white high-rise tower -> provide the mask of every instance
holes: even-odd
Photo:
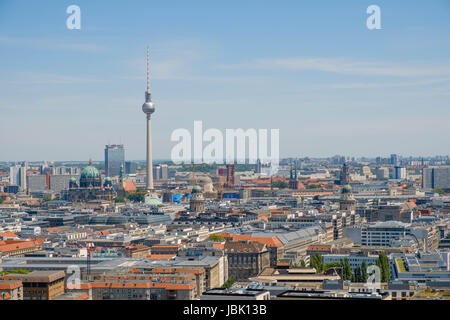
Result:
[[[154,190],[153,183],[153,179],[152,156],[151,131],[151,114],[155,112],[155,107],[154,103],[152,103],[151,99],[151,95],[149,81],[149,48],[147,45],[147,89],[145,93],[145,102],[142,106],[142,111],[146,114],[147,122],[147,155],[146,159],[147,163],[147,168],[146,177],[147,179],[146,184],[146,188],[150,193]]]

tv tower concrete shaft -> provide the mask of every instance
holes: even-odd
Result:
[[[147,146],[146,150],[147,152],[146,156],[147,166],[146,179],[147,177],[146,185],[146,189],[150,192],[152,192],[154,188],[153,183],[152,155],[151,122],[151,116],[155,110],[155,106],[151,99],[151,95],[149,81],[149,48],[147,45],[147,89],[145,93],[145,102],[142,106],[142,111],[146,114],[147,124]]]

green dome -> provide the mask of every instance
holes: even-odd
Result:
[[[350,185],[344,185],[343,190],[342,188],[342,193],[351,193],[352,191],[352,189]]]
[[[105,182],[111,182],[111,178],[110,177],[106,177],[105,180]]]
[[[87,179],[96,178],[100,177],[100,174],[98,170],[94,166],[90,165],[86,167],[82,170],[82,172],[80,178]]]
[[[89,164],[89,165],[82,170],[80,177],[80,187],[84,188],[95,187],[100,187],[101,185],[101,179],[99,171],[92,165],[92,161],[90,159]]]
[[[195,185],[192,189],[191,193],[198,193],[202,192],[202,188],[198,185]]]
[[[69,182],[76,183],[76,178],[75,177],[71,177],[70,180],[71,181]]]

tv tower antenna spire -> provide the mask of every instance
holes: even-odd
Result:
[[[149,46],[147,46],[147,67],[146,71],[147,79],[147,91],[145,92],[150,93],[150,87],[149,70]]]

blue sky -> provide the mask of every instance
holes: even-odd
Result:
[[[280,156],[330,156],[337,154],[352,156],[386,156],[392,153],[420,156],[449,154],[450,130],[450,2],[445,0],[422,1],[132,1],[127,4],[117,1],[0,1],[0,160],[101,160],[106,143],[125,143],[127,160],[145,159],[145,117],[140,108],[144,100],[146,44],[151,48],[151,89],[156,108],[152,124],[154,158],[168,158],[175,143],[170,141],[170,133],[177,128],[193,129],[193,120],[203,120],[203,128],[253,128],[280,128]],[[381,30],[368,30],[366,8],[373,3],[381,7]],[[68,30],[66,9],[71,3],[81,7],[81,30]]]

